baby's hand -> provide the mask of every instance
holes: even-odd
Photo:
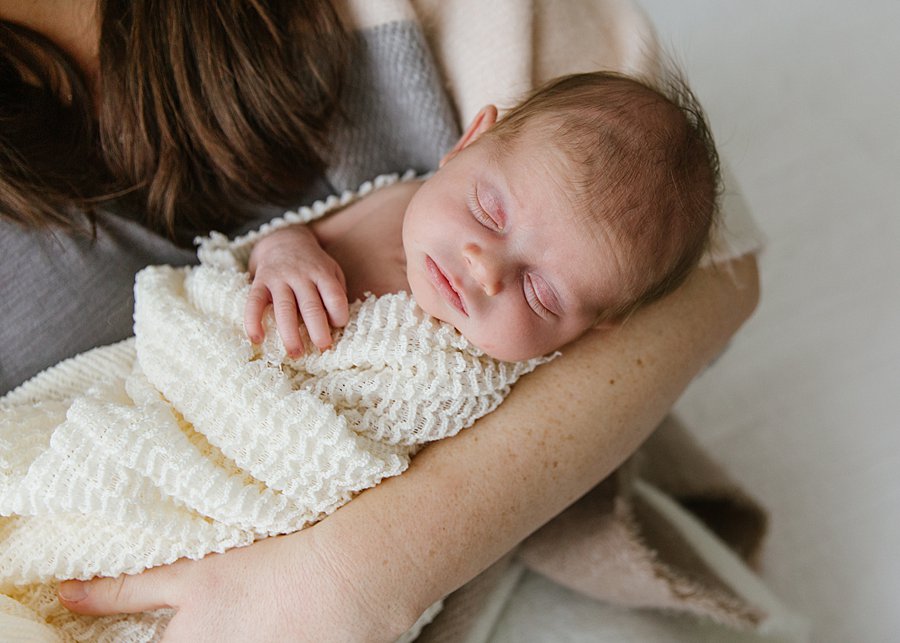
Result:
[[[265,334],[261,318],[267,306],[272,303],[277,328],[288,353],[292,358],[301,355],[305,348],[300,335],[298,312],[307,328],[312,343],[322,351],[332,344],[331,327],[343,327],[348,322],[349,312],[344,274],[337,262],[323,250],[314,234],[305,225],[294,225],[277,231],[261,239],[252,251],[248,267],[253,280],[244,315],[245,330],[253,343],[261,343]]]

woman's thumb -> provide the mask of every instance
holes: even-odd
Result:
[[[74,612],[91,615],[102,615],[140,612],[166,607],[175,607],[167,595],[168,583],[164,582],[168,568],[155,568],[137,575],[124,575],[114,578],[98,578],[88,581],[67,580],[60,583],[58,590],[59,599],[63,606]]]

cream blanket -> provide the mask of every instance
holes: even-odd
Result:
[[[61,579],[132,573],[184,557],[195,558],[303,528],[338,508],[360,491],[403,471],[421,444],[455,434],[498,406],[517,378],[536,367],[542,360],[510,364],[488,358],[451,327],[426,316],[406,294],[372,297],[351,306],[351,320],[330,350],[290,360],[271,326],[264,346],[252,347],[243,332],[242,313],[249,286],[246,274],[239,271],[241,243],[231,246],[214,239],[204,246],[204,263],[195,268],[150,267],[141,272],[136,280],[135,339],[84,354],[47,371],[0,401],[0,559],[0,632],[24,632],[33,640],[154,640],[170,616],[167,612],[95,619],[68,614],[55,599],[55,582]]]

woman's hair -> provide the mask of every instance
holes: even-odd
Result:
[[[719,159],[704,111],[676,68],[670,63],[661,82],[655,82],[608,72],[576,74],[558,78],[539,88],[494,126],[490,133],[508,148],[530,130],[543,137],[541,142],[559,147],[569,160],[573,203],[584,218],[602,224],[606,233],[617,243],[623,268],[621,296],[601,313],[600,319],[621,320],[642,306],[659,299],[678,288],[698,263],[717,221],[720,184]]]
[[[336,111],[343,78],[350,59],[350,37],[330,0],[98,0],[100,78],[95,97],[70,59],[45,38],[20,26],[0,21],[0,214],[29,227],[79,230],[94,222],[93,208],[104,202],[119,198],[138,213],[143,224],[182,242],[213,227],[226,228],[246,218],[251,204],[290,205],[324,169],[328,124]]]

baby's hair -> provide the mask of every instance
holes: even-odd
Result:
[[[706,116],[680,73],[671,70],[659,84],[610,72],[574,74],[551,80],[506,114],[490,132],[508,149],[528,131],[536,134],[563,151],[571,177],[574,207],[589,219],[604,224],[604,231],[623,253],[617,257],[621,265],[629,268],[621,273],[623,291],[599,313],[598,321],[621,321],[638,308],[671,293],[687,278],[704,252],[717,217],[720,188],[719,161]]]

